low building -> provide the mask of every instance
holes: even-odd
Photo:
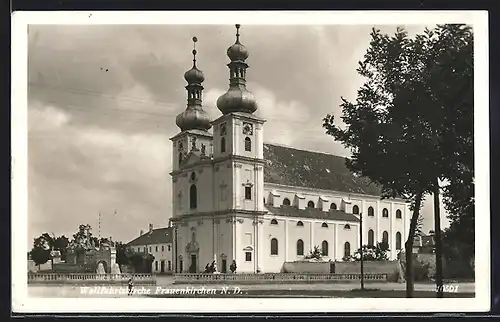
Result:
[[[420,236],[416,236],[414,240],[413,251],[413,253],[422,254],[433,254],[435,251],[435,244],[434,235],[433,233],[428,235],[423,234]]]
[[[154,260],[152,263],[152,273],[169,273],[173,271],[172,257],[173,255],[173,236],[172,227],[161,228],[153,229],[153,225],[149,224],[149,231],[145,233],[141,230],[140,236],[131,241],[127,245],[135,252],[140,252],[150,254],[154,256]]]

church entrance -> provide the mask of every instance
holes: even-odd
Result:
[[[190,273],[196,273],[197,271],[197,256],[193,254],[191,256],[191,260]]]
[[[183,261],[184,260],[180,259],[179,264],[179,273],[183,273]]]
[[[161,262],[161,268],[160,272],[163,273],[165,272],[165,262],[163,259]]]
[[[196,235],[193,227],[192,230],[192,236],[191,241],[187,244],[186,248],[186,252],[188,255],[189,264],[188,271],[190,273],[194,273],[198,272],[198,267],[197,256],[199,252],[199,246],[197,242],[196,241]]]
[[[226,259],[222,259],[221,268],[221,273],[227,273],[227,261]]]

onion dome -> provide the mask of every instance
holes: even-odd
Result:
[[[202,109],[202,94],[203,88],[202,83],[204,80],[203,72],[196,67],[196,57],[197,51],[193,48],[193,67],[183,75],[188,84],[186,88],[188,94],[187,107],[185,111],[176,116],[176,124],[182,131],[193,130],[195,129],[200,130],[207,130],[211,128],[210,119],[209,115]],[[193,37],[194,45],[197,41],[197,37]]]
[[[222,113],[226,114],[234,112],[253,113],[257,110],[257,105],[255,97],[246,88],[246,72],[248,65],[245,61],[249,55],[248,51],[245,46],[240,43],[239,38],[239,30],[240,26],[238,23],[236,26],[237,31],[235,44],[228,48],[227,54],[231,61],[228,65],[230,72],[230,83],[228,91],[217,99],[217,106]]]
[[[253,94],[249,92],[244,88],[243,89],[237,88],[230,88],[227,92],[218,98],[217,102],[217,106],[222,113],[225,114],[235,112],[254,113],[257,109],[256,99]]]
[[[201,130],[209,130],[211,127],[210,121],[211,122],[209,115],[203,109],[199,108],[190,108],[188,107],[185,111],[176,116],[176,125],[183,131],[196,129]]]
[[[236,40],[235,44],[234,44],[227,49],[227,54],[231,61],[245,61],[249,56],[248,50],[247,50],[245,46],[240,43],[239,38],[239,30],[240,26],[238,23],[236,26],[237,29]]]
[[[194,48],[192,52],[194,57],[193,62],[193,67],[184,74],[184,76],[185,80],[189,83],[198,84],[200,84],[205,80],[203,72],[197,68],[196,63],[196,59],[195,59],[197,52]]]

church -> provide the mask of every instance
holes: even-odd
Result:
[[[173,149],[172,170],[170,174],[172,178],[173,208],[171,225],[174,229],[173,248],[173,262],[175,272],[203,272],[206,265],[215,261],[218,272],[227,273],[233,260],[239,273],[280,272],[284,263],[303,260],[316,247],[320,248],[324,261],[343,261],[360,247],[360,215],[363,214],[363,244],[374,245],[382,240],[389,244],[389,259],[395,259],[399,250],[404,247],[411,214],[407,202],[398,199],[380,200],[380,189],[365,179],[354,176],[346,167],[344,157],[264,143],[264,132],[266,120],[254,114],[258,108],[257,100],[247,89],[246,85],[249,51],[240,41],[240,26],[236,24],[236,42],[227,49],[229,76],[229,88],[216,102],[221,115],[212,121],[202,106],[204,73],[196,67],[196,50],[193,50],[193,67],[184,74],[187,85],[187,108],[175,118],[180,132],[171,138]]]

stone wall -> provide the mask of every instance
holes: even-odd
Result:
[[[313,262],[298,261],[294,262],[286,262],[283,264],[282,273],[320,273],[326,274],[330,273],[330,262]]]
[[[397,281],[402,281],[402,272],[401,267],[399,261],[364,261],[363,266],[364,273],[369,274],[388,274],[388,280],[396,282]],[[349,274],[360,273],[361,267],[361,262],[334,262],[334,273],[339,274]]]

